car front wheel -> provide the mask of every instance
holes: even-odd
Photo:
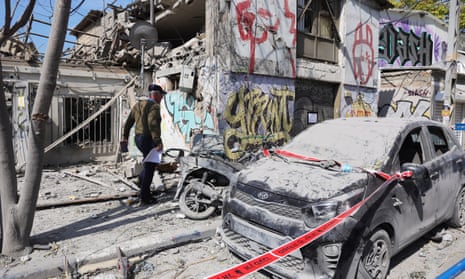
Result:
[[[366,243],[361,257],[358,264],[357,276],[356,277],[357,279],[361,278],[366,279],[382,279],[386,278],[389,270],[390,265],[391,253],[391,241],[389,236],[387,232],[383,230],[378,230],[372,234],[369,239]]]
[[[448,222],[452,227],[459,228],[465,225],[465,188],[462,188],[460,191],[455,203],[454,210],[452,218]]]

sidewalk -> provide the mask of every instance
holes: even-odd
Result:
[[[127,258],[154,253],[189,242],[214,236],[217,228],[220,224],[220,216],[203,221],[187,220],[179,211],[176,203],[172,202],[168,198],[167,202],[162,200],[154,205],[137,208],[122,200],[63,207],[37,211],[32,236],[32,241],[35,245],[50,246],[48,250],[35,250],[29,255],[6,265],[2,264],[0,271],[0,278],[10,279],[17,278],[32,278],[36,279],[56,277],[63,278],[66,270],[82,273],[111,266],[116,266],[118,258],[118,247]],[[68,260],[69,268],[65,268],[65,260]]]

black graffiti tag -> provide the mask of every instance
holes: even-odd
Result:
[[[430,34],[423,32],[418,36],[411,31],[408,33],[402,30],[396,30],[392,24],[387,24],[381,29],[379,37],[379,58],[386,60],[389,64],[393,64],[398,57],[400,60],[400,64],[404,65],[410,60],[413,66],[419,65],[420,66],[428,66],[432,64],[432,58],[433,42]]]

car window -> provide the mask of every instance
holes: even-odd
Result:
[[[449,151],[450,149],[449,141],[444,132],[442,128],[434,126],[428,126],[428,130],[430,135],[433,146],[434,154],[432,155],[437,156],[439,156]]]
[[[407,163],[411,163],[422,164],[424,161],[424,153],[423,149],[421,145],[421,137],[420,139],[421,128],[416,128],[409,133],[404,140],[399,151],[399,161],[400,165]]]

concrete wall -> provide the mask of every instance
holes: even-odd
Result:
[[[234,142],[240,142],[242,150],[246,149],[251,146],[260,146],[263,137],[270,136],[269,140],[277,143],[287,141],[290,137],[290,132],[292,128],[292,117],[294,109],[294,101],[295,95],[294,80],[254,75],[228,73],[224,75],[221,82],[222,86],[220,91],[218,109],[223,112],[222,117],[219,123],[219,128],[225,136],[226,149],[227,155],[233,158],[235,155],[229,152],[232,147]]]
[[[343,60],[345,70],[344,85],[368,87],[375,88],[378,84],[378,64],[375,62],[378,55],[378,49],[379,11],[365,5],[361,2],[357,1],[347,1],[344,7],[343,21],[341,19],[341,27],[344,33],[343,39],[344,43],[343,48],[344,62]]]
[[[232,27],[233,48],[231,48],[232,63],[231,67],[231,71],[236,72],[243,72],[276,76],[292,77],[296,77],[296,67],[295,63],[296,51],[296,0],[285,0],[281,1],[275,0],[270,1],[264,0],[253,1],[249,0],[232,0],[230,6],[230,23]]]
[[[215,134],[217,130],[216,123],[217,123],[215,109],[212,105],[205,109],[197,106],[199,105],[191,94],[177,90],[168,93],[161,104],[162,124],[162,138],[165,150],[173,147],[189,149],[191,145],[192,138],[194,134],[202,132],[205,134]]]
[[[382,80],[379,92],[379,99],[378,104],[380,108],[379,116],[394,117],[412,117],[410,116],[430,118],[432,114],[431,107],[431,103],[435,89],[433,85],[433,78],[431,70],[420,70],[418,71],[401,71],[387,72],[383,73]]]
[[[227,147],[227,154],[232,158],[236,155],[229,152],[235,142],[240,142],[242,149],[255,145],[260,145],[263,137],[272,134],[270,141],[277,142],[283,142],[289,140],[292,127],[293,106],[295,96],[294,80],[255,75],[218,72],[218,77],[214,76],[213,82],[217,77],[221,85],[214,99],[199,101],[191,94],[177,90],[169,92],[165,97],[162,103],[162,137],[165,149],[176,147],[190,149],[193,135],[202,132],[206,134],[224,134]],[[208,83],[204,83],[202,86],[208,87]]]
[[[295,55],[295,14],[296,4],[295,0],[251,1],[232,1],[207,1],[206,5],[209,9],[206,21],[206,35],[208,39],[206,47],[207,55],[204,62],[196,68],[196,85],[192,92],[171,91],[165,97],[162,112],[163,123],[162,130],[163,140],[165,148],[174,147],[190,148],[192,136],[197,132],[224,134],[228,148],[232,148],[233,141],[240,141],[242,149],[261,143],[261,137],[273,133],[272,141],[284,141],[288,139],[292,126],[293,103],[295,95],[294,80],[296,74]],[[227,150],[229,157],[236,156]]]
[[[358,1],[347,1],[344,7],[343,19],[341,27],[344,33],[343,38],[344,42],[341,55],[343,55],[343,83],[335,107],[335,117],[355,117],[376,116],[377,110],[377,88],[379,80],[379,70],[377,61],[378,53],[379,15],[379,11],[370,6]]]
[[[388,10],[381,12],[379,38],[379,54],[378,61],[381,71],[381,81],[379,87],[379,116],[396,117],[423,117],[440,121],[445,86],[444,82],[445,74],[444,68],[447,54],[447,42],[448,34],[446,25],[428,13],[417,11]]]

